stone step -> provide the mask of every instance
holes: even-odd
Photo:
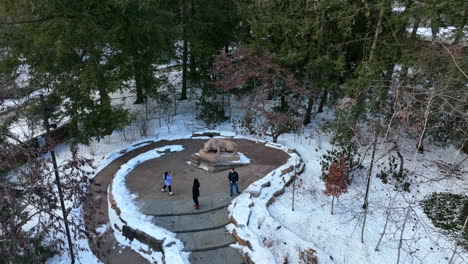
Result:
[[[185,246],[184,251],[188,251],[197,252],[207,251],[221,248],[229,246],[231,244],[236,243],[232,235],[228,233],[224,226],[216,229],[194,232],[177,233],[177,238],[183,242]]]
[[[216,229],[221,228],[228,224],[229,224],[229,220],[227,211],[224,207],[219,209],[200,214],[180,215],[164,216],[152,217],[152,223],[156,225],[164,228],[172,232],[178,233],[193,232],[203,231]]]
[[[245,263],[241,255],[237,249],[230,247],[225,247],[216,249],[199,252],[192,252],[189,257],[190,264],[218,264],[222,263],[231,264],[241,264]]]
[[[188,215],[197,214],[201,214],[220,209],[227,207],[230,203],[233,197],[230,196],[228,192],[225,192],[199,198],[200,208],[199,210],[194,209],[192,200],[163,201],[159,200],[141,200],[138,202],[140,207],[140,211],[144,214],[151,216],[159,217],[172,216]]]

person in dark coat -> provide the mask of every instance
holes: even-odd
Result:
[[[192,194],[194,203],[194,207],[195,209],[199,209],[199,205],[198,198],[200,194],[199,190],[200,186],[200,184],[197,178],[195,178],[194,181],[192,189]]]
[[[231,168],[230,173],[229,171],[228,177],[230,184],[230,195],[233,196],[233,186],[237,187],[236,188],[237,193],[240,194],[237,183],[239,179],[238,173],[236,172],[234,168]]]

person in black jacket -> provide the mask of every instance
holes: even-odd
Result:
[[[194,204],[195,202],[194,207],[195,209],[199,209],[199,205],[198,198],[200,194],[199,190],[200,186],[200,184],[197,178],[195,178],[194,181],[192,189],[192,193]]]
[[[230,195],[233,196],[233,186],[237,187],[236,188],[237,193],[240,194],[237,183],[239,179],[238,173],[237,173],[233,167],[230,171],[228,177],[230,184]]]

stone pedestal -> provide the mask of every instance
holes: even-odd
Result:
[[[210,172],[217,172],[227,170],[238,167],[245,166],[249,165],[251,163],[241,163],[239,160],[235,161],[209,161],[202,159],[200,155],[196,153],[191,156],[191,160],[187,163],[191,166]]]
[[[198,154],[202,160],[209,162],[220,162],[235,161],[239,161],[240,157],[238,153],[226,152],[218,152],[220,153],[212,152],[206,152],[205,150],[201,149],[200,149],[198,153]]]

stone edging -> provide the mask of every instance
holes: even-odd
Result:
[[[148,228],[143,228],[143,229],[130,225],[128,220],[124,217],[113,192],[114,183],[117,175],[120,173],[128,174],[128,172],[132,170],[132,167],[127,168],[125,167],[128,163],[132,164],[132,160],[135,159],[134,163],[138,164],[142,161],[138,159],[141,156],[154,151],[159,156],[168,154],[174,151],[180,151],[178,150],[171,150],[172,146],[177,148],[177,145],[171,145],[160,148],[156,148],[138,155],[121,166],[114,176],[112,182],[109,186],[108,193],[108,199],[109,221],[119,243],[123,243],[122,240],[129,239],[132,243],[136,240],[136,246],[131,248],[145,258],[151,261],[158,261],[153,253],[160,252],[161,262],[166,264],[167,252],[170,248],[172,258],[177,249],[172,247],[182,242],[175,239],[175,233],[173,237],[170,236],[171,232],[162,228],[159,238],[155,237],[148,232]],[[179,252],[178,256],[183,257]],[[142,157],[143,162],[146,160]],[[181,258],[179,261],[184,262]],[[147,247],[146,249],[141,246]],[[153,157],[157,158],[158,156]]]
[[[267,208],[273,204],[277,198],[285,193],[285,188],[289,186],[304,172],[305,166],[300,156],[295,149],[289,149],[278,144],[266,143],[266,146],[277,148],[287,152],[290,156],[287,163],[273,171],[261,179],[253,183],[237,198],[232,201],[229,207],[230,214],[229,218],[232,224],[228,229],[240,246],[248,248],[250,250],[243,250],[243,256],[247,264],[255,264],[249,253],[255,251],[255,244],[258,244],[258,238],[250,235],[245,235],[244,229],[248,229],[249,222],[252,214],[252,208],[254,205],[265,206],[265,211],[269,212]],[[272,181],[276,181],[275,190],[270,190]],[[236,218],[236,209],[242,212]],[[240,200],[242,196],[249,196],[245,199]],[[262,194],[268,189],[267,196]],[[278,180],[284,184],[278,184]],[[280,169],[286,165],[286,168]],[[247,200],[250,202],[245,202]]]

